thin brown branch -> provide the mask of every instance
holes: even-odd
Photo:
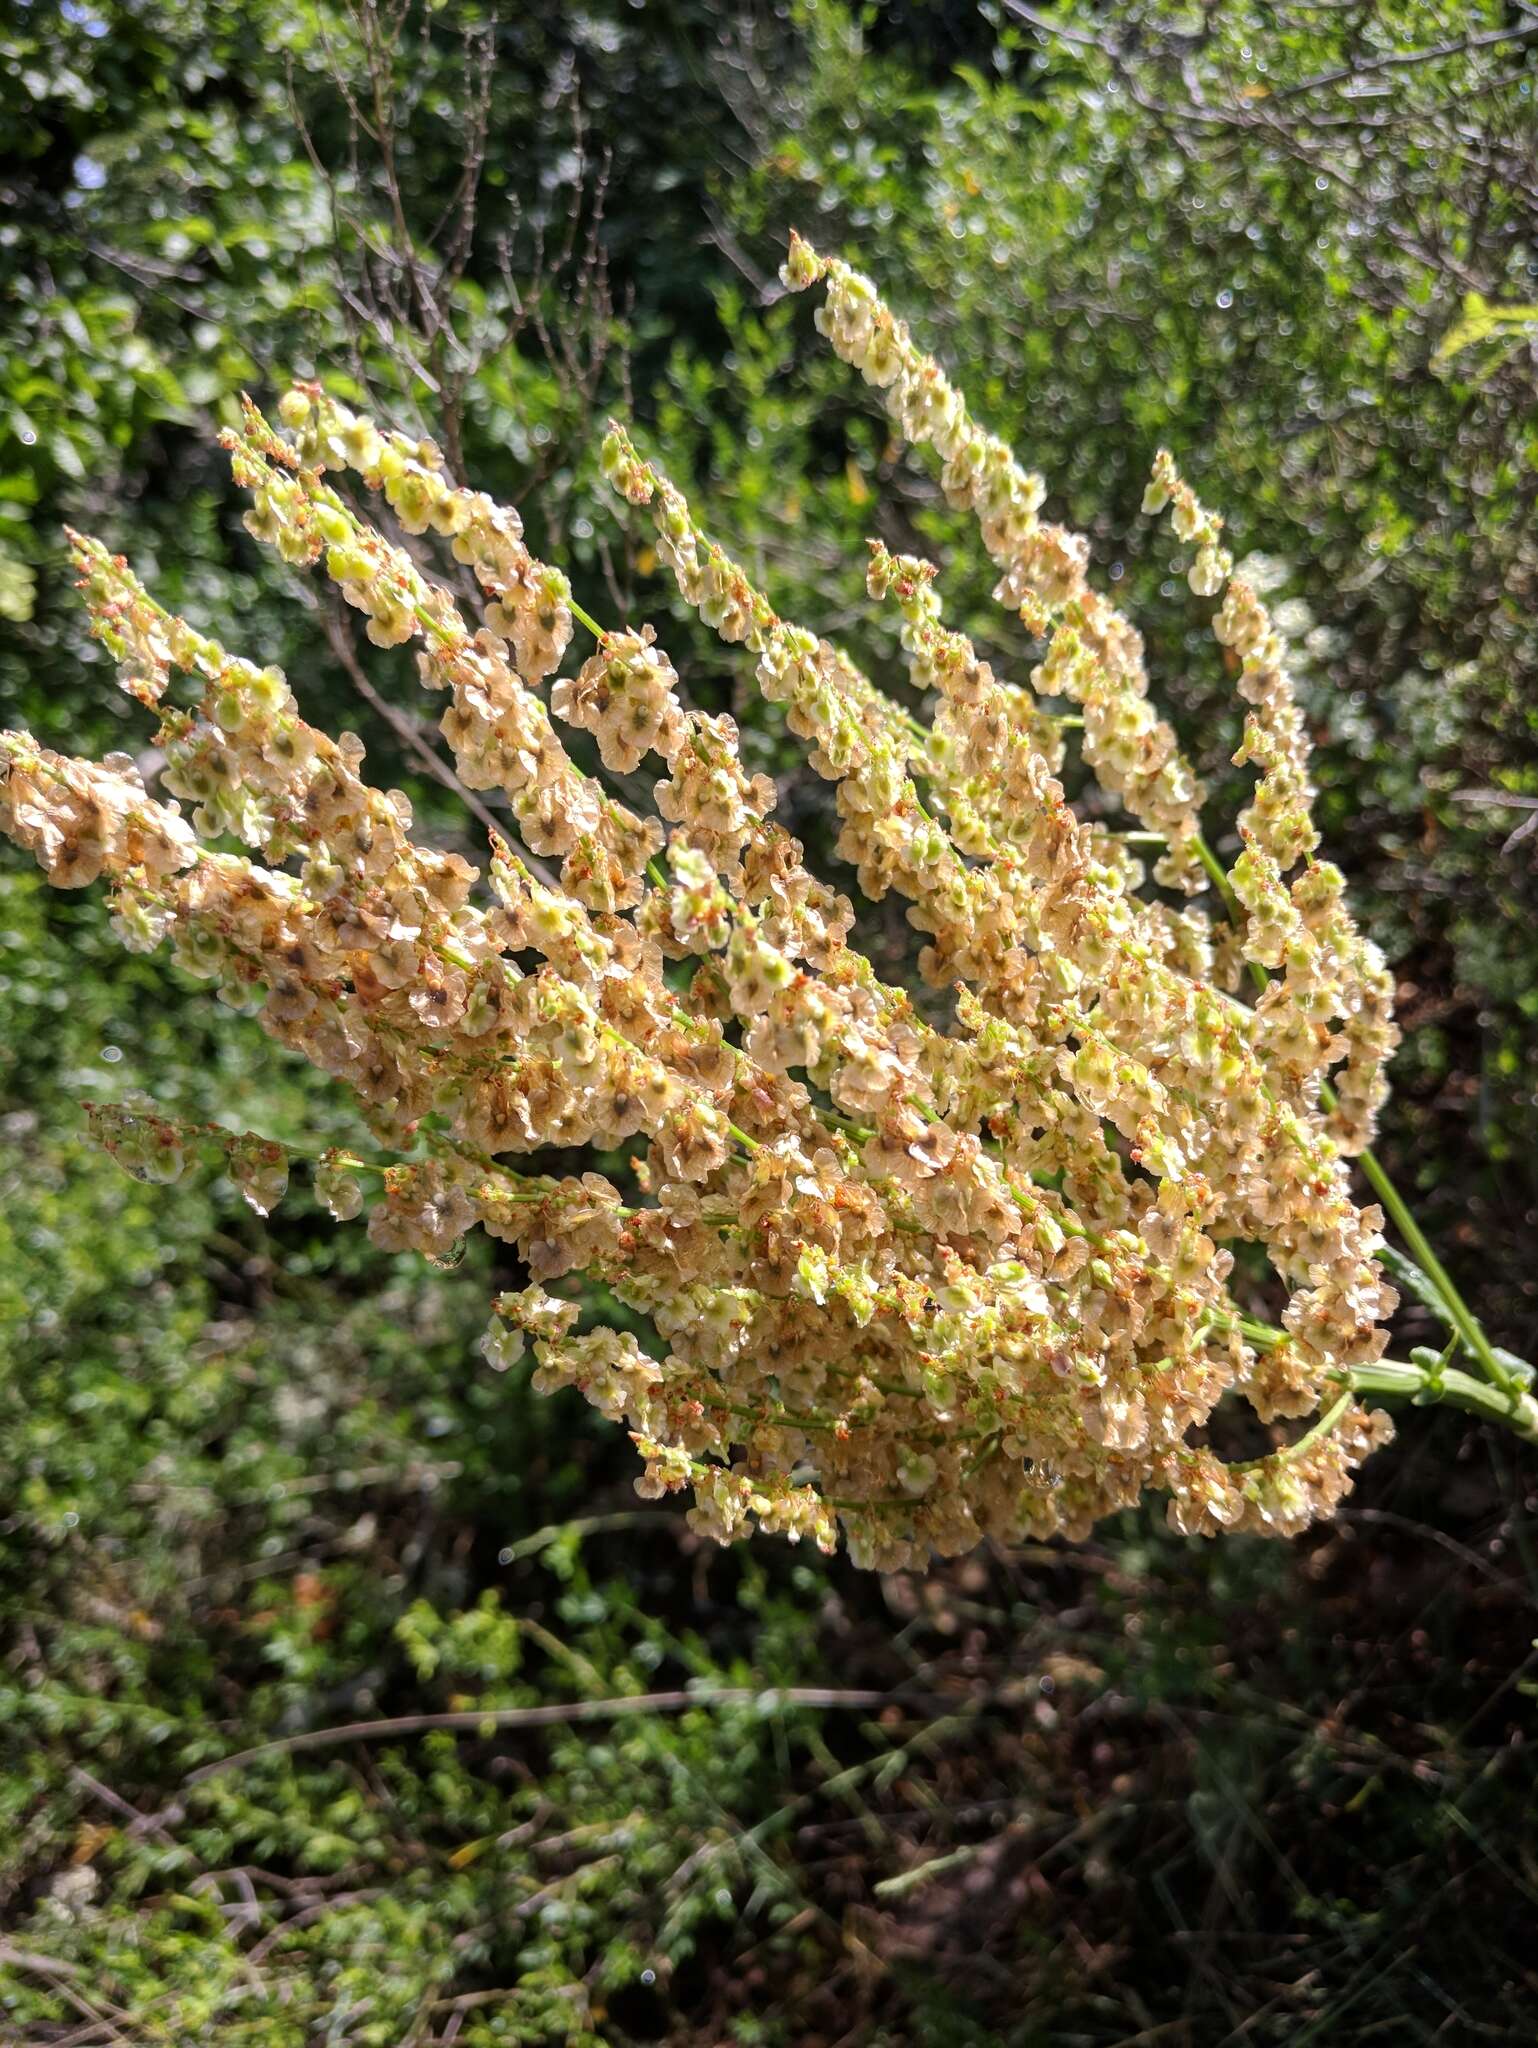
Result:
[[[465,784],[422,735],[412,720],[386,699],[372,684],[357,656],[346,621],[333,606],[324,609],[324,626],[332,651],[360,697],[379,715],[434,779],[453,793],[485,829],[511,843],[522,859],[549,885],[552,879],[548,870],[520,841],[506,818],[498,819]]]
[[[773,1688],[730,1687],[713,1690],[681,1690],[552,1703],[535,1706],[423,1713],[308,1730],[248,1749],[197,1768],[182,1782],[184,1791],[257,1761],[355,1742],[379,1741],[434,1731],[483,1732],[549,1727],[638,1716],[682,1713],[693,1709],[759,1705],[766,1708],[859,1711],[893,1705],[928,1706],[933,1702],[901,1698],[887,1691],[807,1687]]]

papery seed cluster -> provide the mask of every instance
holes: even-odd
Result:
[[[600,629],[585,661],[569,659],[579,614],[564,574],[530,555],[517,512],[453,481],[434,445],[381,429],[307,383],[224,437],[256,538],[328,579],[379,647],[411,646],[461,783],[507,806],[483,871],[417,841],[407,799],[367,782],[361,743],[308,725],[290,684],[173,616],[97,541],[71,537],[92,625],[130,693],[158,713],[164,799],[151,796],[124,756],[93,765],[0,735],[0,825],[63,887],[108,877],[124,943],[172,955],[354,1094],[372,1143],[314,1161],[316,1194],[338,1219],[364,1215],[375,1243],[447,1260],[477,1225],[517,1250],[530,1284],[499,1297],[482,1352],[496,1370],[531,1356],[538,1388],[573,1387],[634,1436],[647,1495],[688,1490],[695,1524],[723,1541],[759,1526],[891,1568],[993,1539],[1074,1535],[1155,1488],[1182,1530],[1297,1530],[1332,1508],[1387,1425],[1344,1390],[1384,1349],[1379,1213],[1352,1202],[1347,1159],[1369,1141],[1394,1040],[1387,972],[1346,911],[1339,871],[1317,860],[1307,742],[1276,627],[1221,545],[1220,527],[1161,453],[1144,509],[1169,515],[1249,710],[1242,756],[1258,773],[1229,875],[1201,837],[1201,786],[1152,705],[1137,631],[1089,582],[1087,544],[1040,517],[1045,487],[972,420],[963,398],[859,274],[792,239],[786,284],[826,286],[818,327],[879,392],[903,434],[938,454],[946,496],[971,512],[1024,628],[1028,687],[1003,677],[945,622],[934,566],[873,543],[866,586],[899,614],[908,697],[877,687],[845,650],[783,617],[619,425],[603,443],[605,476],[654,525],[656,554],[829,782],[857,902],[811,871],[728,717],[689,706],[653,625]],[[132,1171],[164,1180],[208,1147],[262,1211],[283,1196],[288,1156],[263,1140],[101,1110],[102,1137]],[[1324,1414],[1296,1443],[1236,1467],[1210,1448],[1205,1425],[1232,1393],[1266,1420]],[[903,901],[927,994],[882,979],[858,941],[863,902]],[[1134,845],[1077,814],[1064,787],[1070,729],[1111,803],[1161,846],[1151,895]],[[1231,1292],[1237,1246],[1261,1246],[1287,1292],[1280,1330],[1250,1322]],[[624,1174],[556,1177],[516,1163],[553,1146],[624,1155]],[[583,1283],[599,1283],[656,1335],[592,1326]]]

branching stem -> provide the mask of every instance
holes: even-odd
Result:
[[[1377,1395],[1389,1399],[1407,1399],[1417,1405],[1447,1404],[1500,1423],[1528,1442],[1538,1443],[1538,1401],[1514,1384],[1510,1392],[1449,1366],[1435,1373],[1417,1365],[1387,1359],[1350,1369],[1349,1386],[1353,1393]]]
[[[1368,1147],[1358,1155],[1361,1169],[1418,1265],[1445,1306],[1449,1320],[1466,1349],[1505,1400],[1493,1411],[1524,1435],[1514,1418],[1521,1402],[1533,1408],[1517,1377],[1502,1363],[1483,1328],[1434,1251],[1411,1210],[1377,1155]],[[1243,913],[1225,869],[1202,834],[1196,835],[1195,852],[1236,927],[1242,925]],[[1320,1099],[1326,1110],[1334,1110],[1338,1099],[1334,1090],[1327,1081],[1321,1084]],[[1266,967],[1251,962],[1251,972],[1261,990],[1270,985]],[[1449,1392],[1442,1397],[1466,1407],[1471,1403]],[[1420,1368],[1402,1367],[1401,1372],[1418,1372]],[[1447,1378],[1464,1380],[1466,1375],[1452,1374]],[[1397,1387],[1378,1389],[1385,1392],[1403,1391]]]

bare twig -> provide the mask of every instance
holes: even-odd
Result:
[[[499,820],[462,781],[417,729],[413,721],[385,698],[372,684],[356,654],[345,620],[332,605],[324,611],[324,627],[334,655],[360,697],[379,715],[434,779],[451,791],[489,832],[512,839],[507,820]]]
[[[184,1791],[259,1760],[359,1741],[379,1741],[437,1730],[471,1733],[535,1728],[718,1708],[756,1705],[769,1709],[867,1710],[890,1705],[922,1706],[926,1702],[869,1689],[730,1687],[710,1690],[682,1690],[508,1708],[424,1713],[305,1731],[242,1751],[198,1768],[184,1780]]]

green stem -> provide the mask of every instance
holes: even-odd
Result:
[[[1328,1436],[1336,1426],[1350,1404],[1351,1394],[1349,1390],[1342,1393],[1307,1431],[1280,1454],[1281,1461],[1286,1462],[1302,1456],[1317,1442]]]
[[[1241,1316],[1238,1320],[1239,1330],[1246,1340],[1257,1349],[1272,1350],[1279,1348],[1288,1341],[1286,1332],[1278,1330],[1272,1326]]]
[[[1362,1170],[1409,1248],[1412,1256],[1442,1296],[1454,1327],[1489,1379],[1506,1395],[1513,1398],[1521,1391],[1516,1377],[1499,1361],[1485,1332],[1433,1250],[1406,1203],[1373,1151],[1365,1148],[1358,1157]],[[1335,1093],[1326,1082],[1320,1095],[1327,1108],[1335,1107]]]
[[[1192,842],[1199,861],[1221,899],[1231,922],[1237,927],[1243,927],[1244,915],[1226,871],[1202,833],[1198,832]]]
[[[1335,1429],[1351,1403],[1352,1391],[1348,1388],[1331,1403],[1304,1434],[1280,1451],[1265,1458],[1254,1459],[1228,1467],[1231,1474],[1238,1475],[1261,1470],[1273,1462],[1287,1463],[1298,1459]]]
[[[1538,1443],[1538,1401],[1514,1384],[1508,1391],[1452,1367],[1433,1374],[1418,1366],[1388,1359],[1350,1369],[1348,1376],[1350,1391],[1390,1399],[1407,1399],[1419,1405],[1447,1404],[1500,1423],[1529,1442]]]
[[[1369,1147],[1358,1155],[1362,1170],[1415,1260],[1443,1300],[1449,1318],[1468,1351],[1494,1385],[1511,1400],[1520,1394],[1519,1382],[1500,1361],[1484,1331],[1422,1231],[1410,1209],[1376,1154]],[[1198,833],[1194,841],[1196,855],[1221,897],[1231,920],[1238,926],[1243,915],[1226,872],[1202,834]],[[1327,1080],[1321,1084],[1320,1101],[1327,1110],[1334,1111],[1338,1098]],[[1260,989],[1270,985],[1267,969],[1252,962],[1251,971]]]

